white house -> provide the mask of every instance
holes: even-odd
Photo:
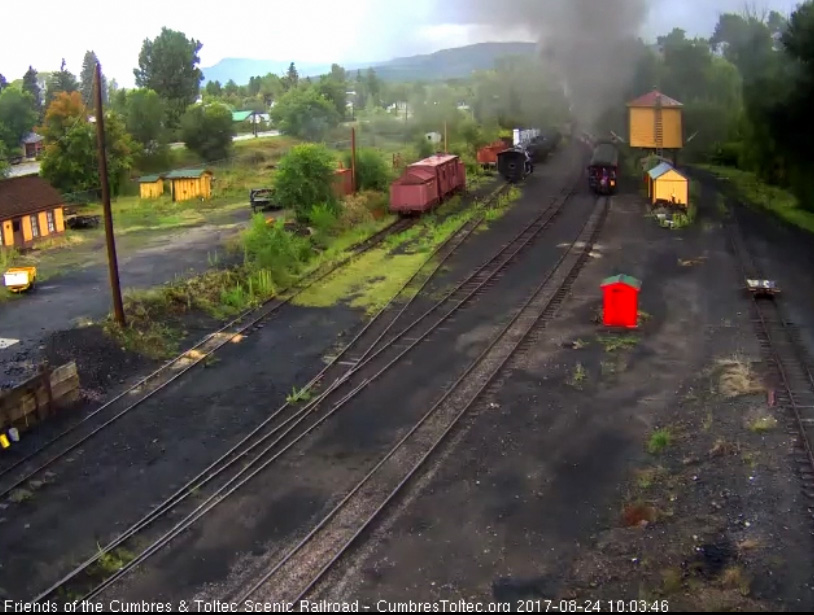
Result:
[[[432,144],[438,144],[442,142],[443,137],[440,133],[436,132],[430,132],[425,134],[425,138]]]

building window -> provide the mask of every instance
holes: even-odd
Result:
[[[37,215],[31,215],[30,218],[31,228],[32,234],[32,238],[39,238],[40,234],[39,224]]]
[[[48,211],[46,214],[47,219],[47,223],[49,234],[53,234],[56,232],[55,225],[55,217],[53,211]]]

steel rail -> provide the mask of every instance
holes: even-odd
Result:
[[[163,516],[194,492],[246,456],[295,418],[307,414],[322,398],[312,401],[295,415],[257,442],[247,447],[248,443],[273,421],[294,404],[286,402],[271,415],[222,455],[136,523],[105,546],[97,550],[95,554],[33,600],[37,602],[43,600],[95,563],[105,555]],[[386,311],[393,307],[401,296],[429,265],[432,269],[425,280],[410,299],[397,313],[381,334],[373,342],[374,346],[379,342],[430,281],[435,273],[455,251],[450,251],[433,265],[433,260],[451,244],[460,245],[481,225],[485,218],[485,212],[508,191],[509,185],[501,185],[487,197],[479,206],[485,209],[473,219],[463,223],[429,254],[422,265],[385,306],[379,310],[341,351],[303,388],[310,389],[325,377],[347,353],[359,346],[362,339]],[[235,453],[241,454],[230,460]],[[369,349],[361,356],[367,356]]]
[[[374,354],[348,372],[315,399],[311,401],[292,417],[244,451],[230,463],[228,467],[268,440],[288,424],[295,421],[291,426],[193,511],[149,546],[138,556],[86,595],[80,600],[90,600],[169,543],[177,536],[261,472],[316,429],[369,385],[390,369],[464,305],[498,273],[514,259],[520,251],[557,217],[564,204],[579,184],[564,189],[565,196],[554,197],[553,203],[522,230],[511,243],[503,247],[471,275],[457,286],[443,299],[390,340]],[[314,409],[348,380],[349,376],[357,374],[365,367],[369,365],[385,350],[389,348],[441,306],[470,280],[512,248],[519,239],[523,242],[508,257],[500,261],[497,268],[450,311],[436,322],[422,335],[372,376],[365,379],[345,395],[336,401],[327,414],[308,427],[292,441],[257,468],[253,467],[278,446],[297,426],[314,413]],[[34,599],[39,601],[47,597],[65,583],[61,582]],[[535,226],[536,233],[522,239]],[[217,474],[227,468],[221,468]]]
[[[294,558],[305,546],[314,541],[353,500],[357,493],[367,487],[389,460],[393,459],[425,424],[438,413],[451,398],[471,380],[476,385],[475,392],[461,407],[438,437],[378,506],[307,583],[291,603],[296,605],[340,559],[414,476],[449,435],[463,417],[509,361],[549,307],[558,299],[564,298],[567,287],[574,279],[583,265],[604,223],[609,198],[596,200],[604,205],[595,210],[568,248],[542,281],[490,344],[468,367],[446,392],[343,499],[292,549],[268,572],[233,601],[238,604],[245,602],[269,582],[290,562],[300,571]],[[585,243],[579,255],[550,298],[545,295],[551,280],[557,274],[580,240]],[[487,375],[475,373],[500,343],[508,340],[508,349]],[[519,322],[520,331],[512,341],[510,333]],[[527,310],[531,312],[527,327],[522,322]],[[340,526],[339,533],[346,526],[341,520],[335,523]],[[541,307],[534,305],[543,298]],[[398,474],[398,464],[395,464],[394,473]],[[335,542],[325,537],[324,542]],[[456,410],[453,401],[451,410]],[[300,559],[309,559],[307,554]]]
[[[417,218],[406,219],[402,218],[348,249],[350,254],[324,271],[318,269],[281,293],[258,307],[246,311],[219,329],[207,335],[193,346],[95,410],[78,422],[65,430],[22,459],[0,471],[0,479],[49,450],[54,445],[83,426],[97,415],[113,406],[123,399],[137,393],[152,382],[166,376],[166,380],[157,383],[144,394],[78,440],[45,461],[0,491],[0,500],[54,464],[153,396],[164,389],[235,338],[268,318],[301,294],[355,259],[379,245],[389,237],[406,231],[417,223]],[[504,189],[500,185],[492,194],[497,194]],[[205,352],[200,352],[200,348],[205,348]],[[206,347],[213,341],[212,347]]]

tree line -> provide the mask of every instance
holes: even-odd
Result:
[[[148,160],[160,166],[166,157],[170,140],[181,140],[207,161],[227,157],[235,130],[230,111],[240,109],[268,112],[277,128],[293,136],[312,141],[322,140],[345,119],[361,119],[364,129],[413,141],[421,147],[429,147],[422,133],[447,129],[473,147],[512,127],[557,125],[570,120],[569,102],[555,76],[548,73],[542,59],[531,57],[505,57],[491,70],[479,71],[467,78],[437,82],[385,83],[372,70],[349,72],[337,64],[319,78],[301,78],[293,62],[284,75],[253,76],[247,84],[209,82],[203,89],[198,56],[202,43],[165,27],[155,39],[144,41],[135,72],[137,88],[127,91],[112,82],[106,88],[111,173],[125,173]],[[814,1],[808,0],[787,17],[775,12],[723,13],[709,38],[690,38],[679,28],[659,37],[655,46],[636,39],[624,43],[618,57],[635,68],[623,98],[607,101],[608,108],[597,128],[626,134],[626,103],[656,87],[684,104],[685,133],[691,137],[682,153],[687,161],[730,165],[754,172],[763,180],[793,189],[805,207],[813,207],[814,177],[809,171],[814,162],[807,146],[810,102],[814,96],[811,68],[814,55]],[[47,139],[42,174],[64,191],[94,184],[95,164],[88,114],[96,56],[89,50],[78,79],[62,64],[61,70],[44,76],[31,68],[19,83],[10,83],[0,75],[0,147],[12,151],[35,125]],[[87,157],[66,155],[87,148]],[[400,102],[395,114],[387,109]],[[194,105],[201,95],[204,105]]]

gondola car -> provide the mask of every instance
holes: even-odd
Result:
[[[530,158],[526,150],[517,147],[503,150],[497,156],[497,160],[498,172],[507,182],[514,183],[522,181],[532,170]]]
[[[617,148],[613,143],[605,142],[599,144],[594,148],[593,153],[588,170],[588,181],[590,189],[598,194],[605,195],[613,194],[617,191],[619,153]]]

